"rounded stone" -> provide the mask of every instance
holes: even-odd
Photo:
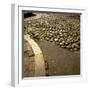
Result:
[[[77,51],[79,49],[75,48],[74,47],[74,51]]]
[[[55,38],[54,40],[55,42],[58,41],[58,38]]]
[[[69,45],[65,47],[68,49],[70,49],[72,47]]]
[[[51,37],[50,42],[53,42],[53,39]]]

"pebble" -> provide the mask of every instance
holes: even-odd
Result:
[[[55,42],[58,41],[58,38],[55,38],[54,40]]]
[[[51,37],[50,42],[53,42],[53,39]]]

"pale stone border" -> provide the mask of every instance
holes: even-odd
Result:
[[[35,76],[45,76],[45,64],[42,51],[41,50],[37,43],[32,39],[31,39],[29,35],[24,35],[24,39],[27,40],[33,51],[35,56],[34,55],[35,65]]]

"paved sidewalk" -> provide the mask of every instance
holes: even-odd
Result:
[[[34,71],[35,66],[34,61],[34,54],[32,49],[27,40],[24,39],[24,63],[23,61],[24,68],[23,66],[24,72],[24,77],[30,77],[34,76],[35,70]]]
[[[28,40],[28,44],[27,48],[29,51],[30,53],[30,49],[28,47],[29,45],[32,49],[34,54],[33,59],[34,59],[32,64],[30,64],[32,62],[27,62],[29,63],[32,68],[31,71],[34,72],[32,76],[45,76],[45,64],[42,52],[37,43],[32,39],[31,40],[29,35],[25,35],[24,38],[27,42]],[[30,58],[31,60],[31,57]],[[29,58],[28,59],[29,61]],[[33,69],[33,70],[32,71],[32,69]],[[30,71],[29,70],[29,72],[30,72]]]
[[[79,51],[77,52],[72,52],[66,49],[59,47],[56,45],[54,44],[56,43],[52,43],[48,41],[43,41],[45,40],[41,41],[37,41],[37,42],[43,53],[45,61],[47,62],[48,66],[48,76],[61,75],[79,75],[80,73],[80,52]]]

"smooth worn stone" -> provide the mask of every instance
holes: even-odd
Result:
[[[53,42],[53,39],[51,37],[50,42]]]
[[[68,49],[70,49],[72,47],[69,45],[65,47]]]
[[[55,38],[54,40],[55,42],[58,41],[58,38]]]

